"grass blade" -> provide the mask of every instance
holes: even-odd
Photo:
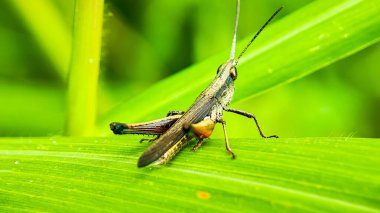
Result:
[[[136,167],[137,158],[147,145],[138,143],[136,138],[111,138],[31,138],[27,139],[9,138],[0,138],[0,178],[2,183],[0,187],[0,210],[49,211],[119,211],[123,212],[138,209],[142,211],[191,211],[195,208],[200,211],[245,212],[259,211],[264,212],[306,211],[339,212],[380,212],[379,183],[380,176],[379,163],[380,139],[328,138],[311,138],[266,140],[232,139],[231,143],[238,158],[232,161],[225,151],[223,139],[211,139],[199,150],[195,153],[186,148],[172,161],[164,167],[140,169]]]
[[[68,71],[71,48],[71,38],[69,29],[58,9],[54,6],[53,2],[48,0],[41,0],[37,1],[32,4],[26,1],[14,1],[8,1],[20,15],[20,16],[24,21],[26,26],[31,32],[52,63],[59,75],[64,80],[66,80]]]

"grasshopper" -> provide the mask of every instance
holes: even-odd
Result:
[[[255,116],[250,113],[228,107],[234,93],[234,82],[237,78],[237,71],[236,67],[240,58],[251,44],[283,7],[278,8],[275,12],[266,22],[253,37],[237,58],[235,59],[235,55],[237,31],[240,6],[240,1],[237,0],[233,39],[230,53],[230,57],[227,62],[219,66],[216,76],[210,85],[199,95],[191,106],[186,112],[176,111],[170,111],[165,118],[142,123],[129,124],[116,122],[111,122],[110,127],[114,134],[136,134],[155,135],[156,137],[152,139],[143,139],[139,142],[146,140],[151,141],[155,141],[139,158],[137,166],[144,167],[152,163],[156,164],[164,164],[170,160],[192,139],[196,138],[198,141],[192,150],[195,151],[200,147],[205,139],[210,137],[214,129],[216,123],[221,123],[223,128],[226,149],[233,159],[237,156],[232,152],[229,143],[226,128],[226,123],[223,119],[223,111],[235,113],[253,119],[262,138],[279,138],[275,135],[265,136],[262,131]]]

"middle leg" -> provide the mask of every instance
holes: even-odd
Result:
[[[229,145],[229,144],[226,128],[226,122],[222,119],[218,121],[216,121],[222,124],[223,128],[224,135],[225,139],[225,146],[227,151],[231,156],[232,154],[232,159],[235,159],[236,157],[236,156],[232,151]]]

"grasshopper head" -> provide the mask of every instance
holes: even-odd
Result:
[[[217,75],[221,75],[225,72],[228,72],[231,78],[235,81],[237,78],[237,68],[235,67],[233,62],[231,63],[232,62],[227,62],[227,63],[220,65],[218,69],[217,70]]]

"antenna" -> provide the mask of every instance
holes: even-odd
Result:
[[[254,36],[243,50],[235,61],[235,66],[237,65],[239,60],[244,53],[245,53],[248,48],[258,36],[263,30],[271,21],[283,8],[283,6],[282,6],[276,10],[272,15],[259,30]],[[235,36],[234,37],[236,40]]]
[[[236,7],[236,14],[235,19],[234,30],[232,42],[230,56],[230,60],[233,60],[235,56],[236,45],[236,41],[237,33],[238,23],[240,8],[240,0],[237,0]]]

